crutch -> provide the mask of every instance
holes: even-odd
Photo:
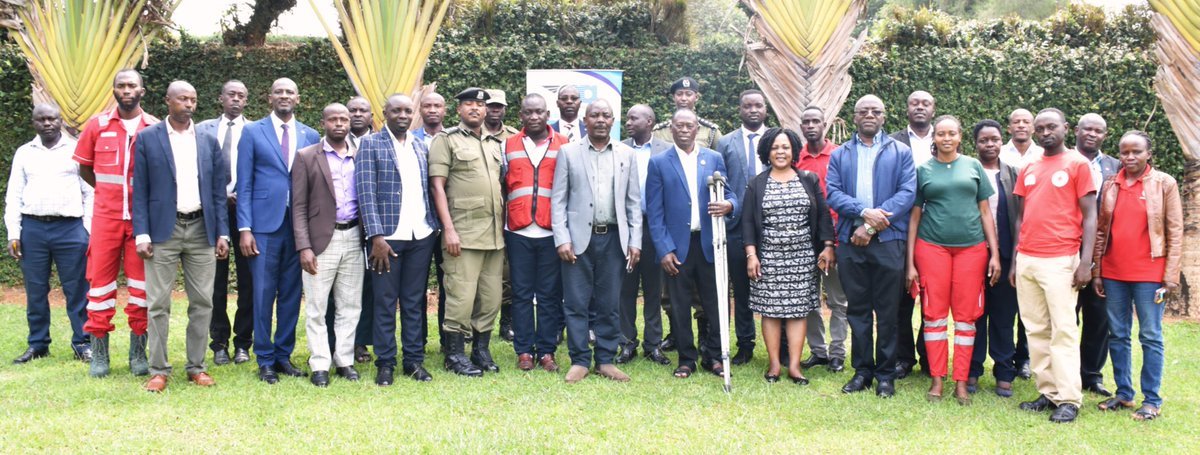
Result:
[[[720,331],[721,357],[723,369],[724,389],[726,393],[731,393],[730,350],[729,321],[730,316],[729,303],[729,283],[726,233],[724,216],[712,216],[715,276],[717,292],[717,300]],[[723,202],[726,179],[717,171],[711,176],[707,177],[707,184],[711,202]]]

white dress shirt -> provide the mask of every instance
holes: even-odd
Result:
[[[244,116],[240,115],[236,118],[231,120],[223,115],[217,119],[218,126],[216,137],[220,147],[225,148],[223,141],[227,130],[232,129],[229,163],[230,167],[230,181],[227,187],[227,193],[232,194],[236,193],[237,167],[238,145],[246,120]],[[232,120],[233,124],[232,128],[228,125]]]
[[[642,194],[645,195],[645,187],[648,170],[648,164],[653,152],[651,143],[652,139],[643,144],[631,146],[635,153],[635,158],[638,169],[639,185]],[[643,214],[646,214],[646,199],[644,196],[640,202]]]
[[[933,156],[933,148],[934,136],[932,126],[929,130],[927,136],[923,138],[919,136],[909,127],[907,130],[910,146],[913,156],[914,166],[918,166],[930,160]]]
[[[699,147],[693,144],[693,149],[689,154],[677,149],[680,162],[686,177],[691,204],[690,230],[694,232],[701,230],[701,219],[698,194],[698,184],[697,180]]]
[[[747,156],[745,158],[748,164],[747,171],[748,169],[747,181],[756,176],[764,170],[764,166],[758,156],[757,149],[760,141],[767,128],[763,125],[758,130],[754,131],[748,129],[744,126],[742,127],[743,145],[745,148]],[[750,138],[751,133],[755,135],[753,142]],[[797,153],[800,151],[793,151]]]
[[[1098,151],[1094,159],[1089,160],[1089,164],[1095,189],[1098,193],[1100,191],[1104,178],[1101,163],[1102,152]],[[1078,152],[1086,159],[1087,157],[1082,152]]]
[[[166,126],[171,151],[175,165],[176,198],[176,213],[191,213],[202,209],[199,182],[199,175],[196,138],[194,124],[190,121],[187,128],[183,132],[177,131],[169,122]],[[153,239],[147,234],[142,234],[135,237],[135,244],[151,243]]]
[[[523,136],[522,141],[526,152],[533,166],[537,168],[548,150],[550,140],[548,135],[539,145],[527,136]],[[528,238],[544,238],[553,236],[553,232],[540,226],[535,222],[526,227],[516,231],[512,231],[508,228],[506,216],[505,229]],[[502,156],[504,156],[507,165],[507,150],[502,148]],[[533,197],[537,198],[537,192],[535,188]],[[552,182],[548,182],[547,187],[552,186]]]
[[[79,164],[72,159],[77,141],[65,135],[53,147],[46,148],[39,137],[19,147],[13,156],[10,176],[6,193],[4,218],[9,240],[20,240],[22,214],[46,216],[81,217],[85,228],[90,232],[94,191],[79,175]]]
[[[581,127],[581,118],[577,116],[575,120],[571,122],[567,122],[561,119],[560,119],[558,124],[559,128],[559,133],[567,137],[569,141],[574,141],[581,137],[580,131]]]
[[[1011,140],[1003,146],[999,154],[999,159],[1003,162],[1017,168],[1018,170],[1033,161],[1043,156],[1044,149],[1031,141],[1026,151],[1023,155]]]
[[[401,201],[399,217],[396,229],[392,235],[386,236],[385,240],[407,241],[424,239],[433,233],[433,229],[425,220],[427,214],[425,192],[422,182],[420,166],[413,144],[413,138],[411,134],[406,134],[404,140],[400,141],[389,133],[391,137],[397,168],[400,174],[401,184]]]
[[[283,129],[281,126],[285,123],[288,125],[288,129],[289,149],[285,151],[286,163],[287,168],[290,172],[297,149],[298,137],[295,116],[288,122],[284,122],[272,112],[270,116],[276,135],[278,143],[282,145]]]

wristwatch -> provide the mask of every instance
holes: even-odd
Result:
[[[868,225],[866,227],[866,232],[870,235],[875,235],[877,232],[872,226]]]

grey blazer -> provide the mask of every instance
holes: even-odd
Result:
[[[673,145],[672,143],[664,141],[660,139],[652,137],[650,141],[651,151],[651,156],[660,154],[670,149]],[[633,138],[628,138],[622,141],[622,143],[632,148],[636,145]]]
[[[578,255],[586,251],[592,234],[593,211],[592,204],[594,199],[591,186],[592,164],[587,154],[590,153],[588,141],[575,141],[562,146],[557,157],[552,195],[552,228],[556,247],[571,242],[573,252]],[[641,249],[642,241],[642,223],[643,217],[640,206],[641,198],[637,165],[633,150],[624,144],[614,141],[610,141],[617,159],[616,176],[616,213],[619,236],[623,252],[627,252],[630,247]]]

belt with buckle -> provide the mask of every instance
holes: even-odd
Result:
[[[592,230],[593,234],[604,235],[608,234],[611,231],[616,231],[616,225],[609,225],[605,224],[603,225],[594,225]]]
[[[55,222],[64,221],[79,220],[81,217],[74,217],[51,215],[40,215],[22,214],[21,217],[43,222]]]
[[[354,228],[359,225],[359,219],[354,219],[344,223],[335,223],[335,230],[346,230]]]
[[[190,221],[201,218],[203,215],[203,210],[197,210],[192,212],[188,213],[177,212],[176,217],[178,221]]]

